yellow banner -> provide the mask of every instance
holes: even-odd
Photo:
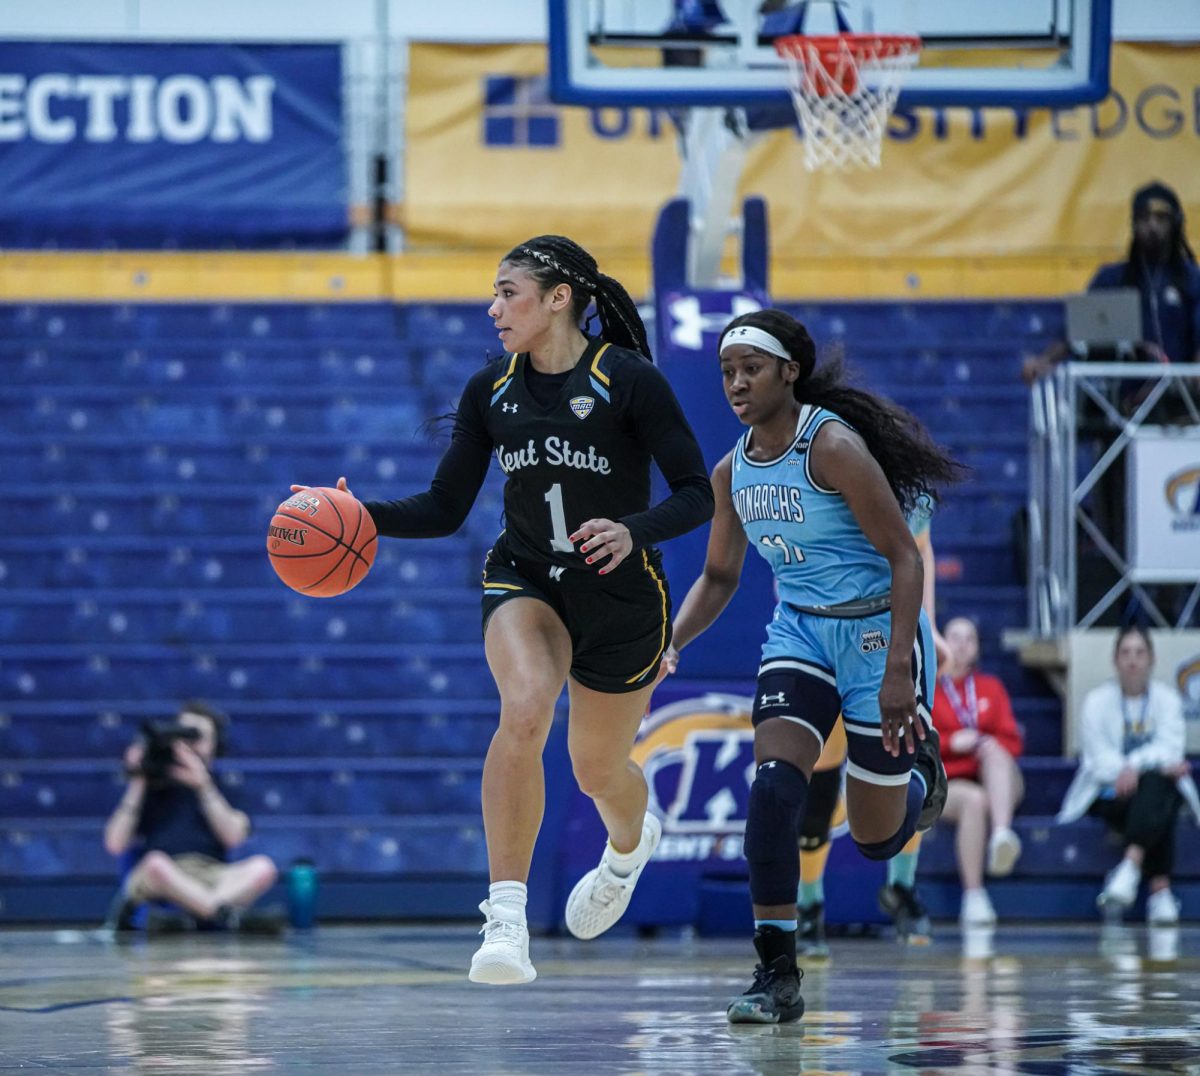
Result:
[[[1119,43],[1113,50],[1113,92],[1103,104],[1052,113],[1046,110],[919,111],[893,117],[879,171],[809,174],[803,167],[799,136],[793,131],[772,131],[753,147],[742,180],[742,192],[768,198],[774,260],[782,269],[809,259],[1016,258],[1052,257],[1089,263],[1115,257],[1129,239],[1129,199],[1135,188],[1156,177],[1174,186],[1193,216],[1200,206],[1196,164],[1200,147],[1200,47]],[[528,236],[551,231],[573,236],[600,256],[644,257],[658,209],[677,189],[679,169],[675,130],[665,113],[641,109],[556,107],[546,96],[545,49],[535,45],[472,46],[415,43],[411,48],[406,131],[405,223],[411,249],[504,250]]]

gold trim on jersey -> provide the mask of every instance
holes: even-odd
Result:
[[[663,621],[660,645],[657,653],[651,663],[639,673],[625,681],[626,684],[633,684],[647,676],[659,663],[667,645],[668,607],[668,599],[662,580],[650,564],[647,552],[643,548],[642,553],[643,566],[657,585],[662,601],[662,615]]]
[[[591,372],[604,386],[609,387],[611,385],[609,377],[600,369],[600,361],[604,353],[612,345],[606,341],[600,348],[595,356],[591,365]]]
[[[493,392],[498,389],[508,380],[513,376],[515,369],[518,357],[517,353],[514,353],[507,369],[503,376],[493,383]]]

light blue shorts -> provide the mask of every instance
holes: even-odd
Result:
[[[886,611],[870,617],[850,619],[815,616],[780,603],[769,626],[759,673],[753,719],[755,724],[770,717],[782,717],[810,727],[823,745],[841,712],[848,740],[848,774],[871,783],[887,785],[906,783],[915,756],[904,749],[895,758],[883,749],[879,696],[891,639],[891,613]],[[930,725],[936,668],[931,626],[923,610],[912,658],[912,672],[918,715]]]

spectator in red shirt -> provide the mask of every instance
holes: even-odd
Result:
[[[1015,760],[1023,748],[1022,735],[1014,720],[1009,696],[999,678],[977,671],[979,639],[975,623],[962,617],[951,620],[943,630],[949,654],[939,673],[932,716],[941,738],[943,760],[950,785],[943,818],[957,826],[956,849],[963,892],[961,922],[966,927],[992,926],[997,918],[983,883],[985,855],[988,875],[1001,876],[1009,874],[1021,852],[1021,842],[1011,826],[1014,809],[1023,796],[1023,781]]]

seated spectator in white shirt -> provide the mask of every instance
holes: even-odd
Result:
[[[1125,844],[1124,858],[1108,876],[1098,901],[1103,909],[1120,914],[1135,901],[1143,875],[1148,878],[1147,920],[1153,924],[1177,923],[1180,908],[1170,889],[1176,819],[1185,799],[1200,822],[1200,800],[1185,757],[1185,726],[1180,695],[1165,683],[1149,680],[1153,664],[1153,644],[1146,629],[1133,625],[1118,631],[1114,660],[1118,676],[1091,690],[1083,702],[1080,731],[1081,761],[1058,816],[1058,822],[1070,822],[1086,814],[1103,819]]]

